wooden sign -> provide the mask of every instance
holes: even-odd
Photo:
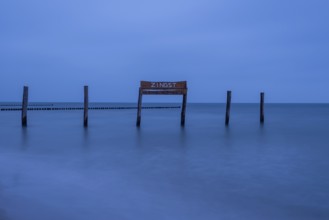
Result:
[[[173,82],[157,82],[141,81],[139,91],[138,104],[137,119],[136,126],[140,127],[141,117],[142,95],[183,95],[182,107],[181,116],[181,125],[184,126],[185,124],[185,113],[186,109],[187,91],[187,82],[185,81]]]
[[[187,93],[187,88],[186,81],[176,82],[153,82],[141,81],[140,89],[142,90],[142,94],[150,94],[169,95],[177,95],[182,94],[182,95]]]
[[[141,88],[144,89],[186,89],[186,81],[176,82],[155,82],[141,81]]]

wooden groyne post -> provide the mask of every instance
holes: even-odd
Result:
[[[181,111],[181,126],[185,126],[185,119],[186,105],[187,97],[187,93],[183,94],[182,108]]]
[[[260,123],[264,123],[264,92],[261,92],[260,95]]]
[[[136,126],[139,127],[141,122],[141,115],[142,99],[142,88],[139,88],[138,104],[137,109],[137,119]]]
[[[184,126],[185,124],[186,100],[187,102],[187,83],[186,81],[174,82],[157,82],[141,81],[139,91],[138,101],[137,112],[137,117],[136,126],[139,127],[141,122],[142,97],[144,95],[183,95],[182,105],[181,116],[181,126]]]
[[[88,107],[89,103],[88,92],[88,86],[84,86],[84,127],[87,127],[88,125]]]
[[[28,98],[28,86],[24,86],[23,91],[22,109],[22,113],[21,118],[22,122],[22,126],[27,126],[27,114]]]
[[[228,126],[229,124],[230,115],[231,101],[231,91],[227,91],[227,97],[226,106],[226,110],[225,125]]]

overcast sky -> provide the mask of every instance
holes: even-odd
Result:
[[[0,8],[0,101],[21,101],[23,84],[30,87],[30,101],[83,101],[83,85],[90,85],[90,101],[129,102],[136,102],[139,80],[162,81],[187,80],[189,89],[188,102],[225,102],[226,90],[233,90],[232,102],[259,102],[259,91],[265,91],[267,102],[329,102],[329,0],[321,0],[194,0],[58,0],[54,1],[40,0],[1,0]],[[158,97],[146,97],[145,101],[168,100],[168,98]],[[180,101],[180,97],[171,98]]]

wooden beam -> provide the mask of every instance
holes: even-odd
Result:
[[[84,127],[87,127],[88,125],[88,107],[89,103],[88,90],[88,86],[84,86]]]
[[[181,116],[181,126],[185,126],[185,116],[186,108],[187,94],[184,94],[183,97],[182,105]]]
[[[260,123],[264,123],[264,92],[261,92],[260,95]]]
[[[167,90],[161,89],[142,89],[143,96],[144,95],[182,95],[187,93],[187,89],[165,89]]]
[[[228,126],[229,124],[230,115],[231,101],[231,91],[227,91],[227,97],[226,106],[226,110],[225,125]]]
[[[138,104],[137,116],[137,120],[136,125],[138,127],[140,127],[141,119],[141,114],[142,98],[142,94],[143,96],[142,90],[143,89],[139,88]]]
[[[24,86],[23,91],[22,109],[22,113],[21,118],[22,122],[22,126],[27,126],[27,114],[28,98],[28,86]]]

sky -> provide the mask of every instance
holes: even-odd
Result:
[[[89,98],[91,102],[137,102],[138,89],[140,80],[157,81],[175,81],[186,80],[188,84],[188,102],[225,102],[226,90],[232,90],[232,102],[259,102],[259,92],[265,92],[266,101],[276,103],[329,103],[329,0],[250,0],[89,0],[58,0],[54,1],[40,0],[1,0],[0,8],[0,101],[21,101],[24,84],[29,86],[29,101],[79,102],[83,100],[83,85],[89,85]],[[145,97],[144,101],[181,101],[181,96],[165,97],[153,96]]]

